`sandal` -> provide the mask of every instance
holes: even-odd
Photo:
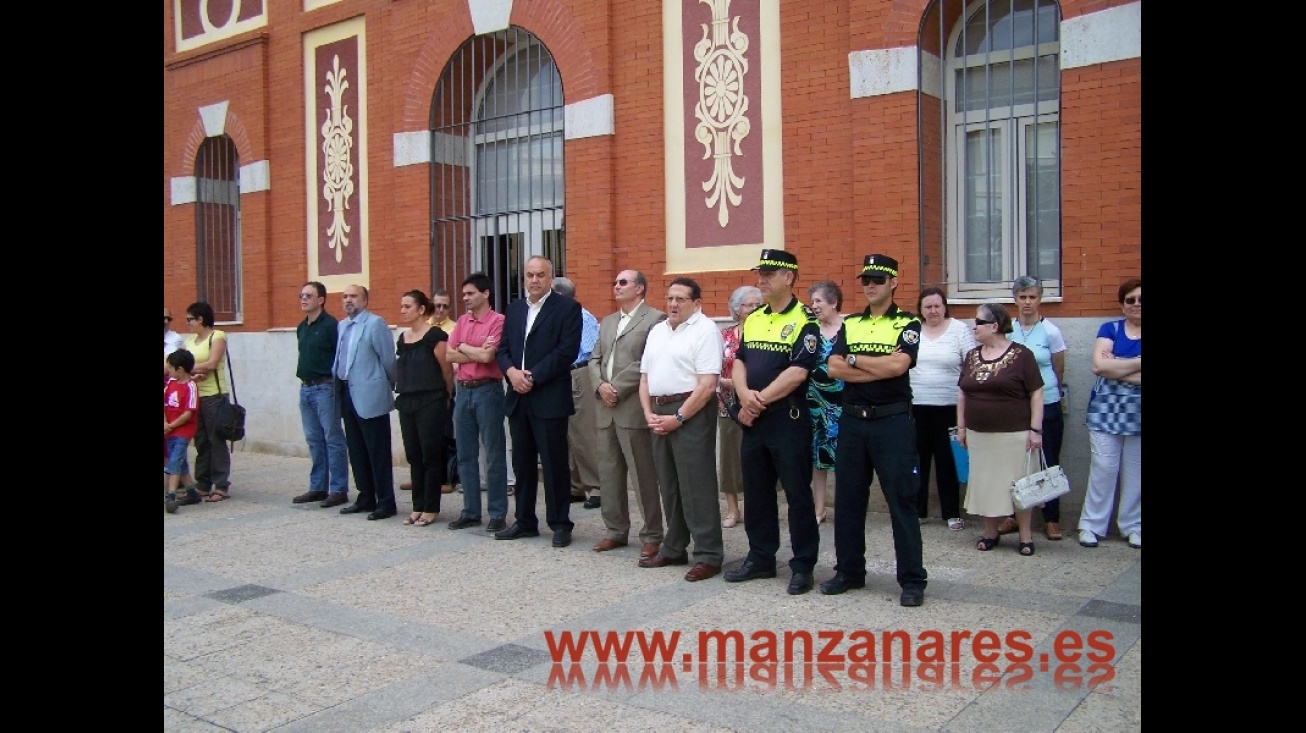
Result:
[[[734,515],[727,514],[722,521],[722,528],[731,528],[735,526],[738,522],[738,518]]]
[[[223,491],[219,489],[213,489],[203,500],[204,502],[213,503],[224,501],[230,497]]]
[[[411,526],[417,523],[420,519],[420,514],[416,515],[410,515],[409,517],[405,518],[402,524]]]
[[[427,519],[423,517],[419,517],[413,522],[413,526],[424,527],[434,524],[438,517],[432,517],[431,519]]]
[[[827,513],[827,509],[823,509],[823,510],[816,514],[817,523],[820,524],[825,522]]]
[[[1018,553],[1022,556],[1028,557],[1035,555],[1035,548],[1034,544],[1031,540],[1030,542],[1018,542]]]
[[[1000,543],[1000,536],[996,537],[981,537],[978,541],[976,547],[977,551],[990,551]]]

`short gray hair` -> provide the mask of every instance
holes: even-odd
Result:
[[[570,298],[574,298],[576,290],[572,281],[566,277],[559,276],[553,279],[551,287],[553,292]]]
[[[736,312],[745,298],[755,295],[760,299],[761,297],[761,292],[756,286],[746,285],[735,289],[728,300],[728,307],[731,318],[737,320]]]
[[[1016,278],[1013,283],[1012,290],[1013,298],[1018,296],[1021,291],[1031,289],[1036,289],[1040,297],[1043,292],[1043,288],[1039,279],[1035,277],[1027,275],[1023,275]]]

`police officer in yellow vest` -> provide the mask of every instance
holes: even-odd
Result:
[[[763,249],[758,267],[758,286],[767,304],[746,318],[732,374],[740,404],[739,420],[744,427],[741,450],[744,497],[748,510],[744,519],[750,550],[742,566],[723,575],[728,583],[776,577],[776,555],[780,545],[776,484],[778,479],[787,497],[790,538],[793,554],[788,594],[797,595],[810,591],[820,544],[812,491],[811,430],[805,398],[807,378],[817,364],[820,342],[819,324],[811,311],[792,294],[798,275],[797,256],[783,250]]]
[[[918,317],[898,308],[892,297],[898,282],[898,261],[883,254],[866,255],[859,277],[869,306],[862,313],[846,317],[828,359],[830,377],[845,380],[835,464],[836,484],[835,511],[836,576],[820,585],[822,594],[839,594],[865,585],[865,525],[872,471],[877,474],[890,512],[902,606],[921,606],[928,577],[922,560],[922,542],[916,506],[919,478],[914,426],[910,414],[912,395],[908,371],[916,363],[921,327]]]

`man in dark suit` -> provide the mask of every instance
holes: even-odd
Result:
[[[494,536],[502,541],[539,536],[536,497],[539,481],[536,458],[542,468],[546,508],[546,521],[553,532],[553,547],[569,546],[573,524],[569,518],[570,496],[570,472],[568,462],[568,419],[574,411],[571,389],[571,368],[580,347],[582,324],[578,301],[550,291],[553,277],[552,262],[537,255],[526,262],[525,275],[528,297],[509,304],[496,360],[509,383],[505,404],[513,446],[512,459],[517,482],[515,523]]]
[[[397,511],[393,479],[390,413],[394,406],[395,366],[396,350],[394,341],[384,320],[367,309],[369,297],[367,289],[359,285],[347,285],[342,294],[346,317],[337,323],[338,335],[334,371],[336,398],[344,425],[347,449],[358,493],[355,502],[341,509],[342,514],[368,512],[367,519],[374,520],[392,517]]]
[[[613,294],[620,309],[601,320],[597,344],[589,361],[591,382],[599,386],[585,398],[598,403],[597,414],[600,482],[605,535],[592,549],[599,553],[628,545],[631,524],[628,482],[633,483],[643,520],[639,536],[642,543],[640,557],[647,558],[656,555],[663,539],[663,515],[652,446],[652,436],[639,400],[640,364],[649,330],[666,315],[646,303],[647,279],[636,270],[624,270],[614,279]]]

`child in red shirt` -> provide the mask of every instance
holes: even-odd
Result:
[[[198,389],[190,376],[195,364],[194,357],[188,350],[180,349],[167,356],[167,361],[171,378],[164,388],[165,508],[166,513],[175,513],[178,507],[176,493],[182,480],[190,487],[187,492],[195,492],[187,460],[187,449],[197,430],[197,420],[199,405]]]

